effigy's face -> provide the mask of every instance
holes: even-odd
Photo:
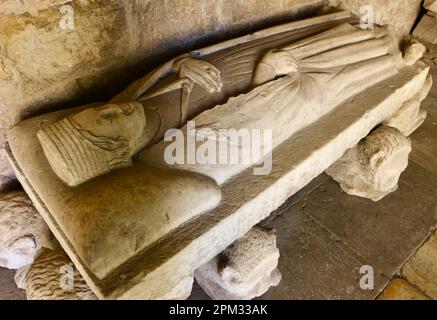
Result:
[[[102,137],[117,140],[121,139],[127,141],[132,145],[141,140],[143,135],[146,124],[146,120],[143,107],[140,103],[133,102],[135,103],[113,104],[103,105],[102,107],[90,108],[72,116],[71,119],[75,125],[79,126],[81,130],[85,130],[90,134],[96,137]]]

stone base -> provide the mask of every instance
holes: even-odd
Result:
[[[278,269],[273,270],[270,274],[265,275],[250,287],[245,288],[245,289],[238,292],[233,292],[226,289],[216,282],[210,280],[211,273],[205,270],[206,268],[202,271],[208,272],[209,275],[205,277],[199,273],[196,274],[196,280],[198,283],[209,297],[215,300],[249,300],[253,299],[262,295],[268,291],[270,287],[276,286],[280,283],[282,276]],[[217,262],[214,258],[210,263],[213,264]],[[212,272],[212,268],[208,270]]]
[[[206,264],[195,271],[195,276],[196,280],[203,289],[212,299],[219,300],[250,300],[263,294],[272,286],[277,286],[282,278],[281,274],[277,268],[279,256],[279,251],[276,245],[276,233],[273,229],[271,231],[257,227],[255,227],[243,237],[235,242],[223,252]]]
[[[349,194],[373,200],[378,201],[398,189],[398,183],[401,173],[407,168],[409,156],[411,149],[411,141],[407,138],[398,130],[391,127],[381,126],[375,130],[355,147],[350,149],[333,165],[325,172],[339,183],[343,191]]]

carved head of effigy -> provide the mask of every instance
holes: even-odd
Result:
[[[131,165],[131,157],[144,147],[145,141],[146,118],[142,105],[136,102],[120,104],[110,104],[100,107],[90,108],[41,129],[38,133],[38,137],[50,165],[54,172],[69,186],[76,186],[88,180],[116,169]]]
[[[367,174],[374,187],[381,191],[388,191],[396,188],[401,174],[407,168],[408,164],[409,155],[411,151],[411,144],[410,139],[406,137],[398,130],[391,127],[384,126],[377,129],[365,139],[363,143],[359,145],[358,150],[359,156],[363,169]]]

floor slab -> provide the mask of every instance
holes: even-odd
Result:
[[[402,270],[402,276],[426,294],[433,299],[437,299],[437,233],[434,233],[429,239],[416,253],[407,263]]]
[[[0,300],[26,300],[26,295],[24,290],[21,290],[16,287],[14,280],[15,271],[2,268],[0,268]]]
[[[384,292],[379,296],[377,300],[429,300],[429,298],[422,293],[413,286],[408,282],[402,279],[397,278],[392,280],[389,285],[385,288]]]
[[[269,289],[271,290],[260,299],[373,299],[382,289],[389,280],[384,277],[376,274],[375,281],[375,286],[373,290],[364,290],[360,288],[360,268],[368,263],[353,252],[336,237],[321,226],[310,217],[302,213],[299,206],[293,206],[284,213],[271,222],[269,226],[276,228],[278,236],[277,242],[281,255],[279,263],[279,269],[283,276],[280,286]]]
[[[411,161],[409,166],[401,177],[398,190],[378,202],[348,195],[341,190],[337,183],[330,179],[313,191],[303,202],[300,206],[301,212],[313,218],[331,232],[366,261],[374,267],[376,273],[385,275],[390,278],[398,272],[401,267],[430,234],[432,228],[437,222],[436,208],[437,202],[437,179],[427,171]]]

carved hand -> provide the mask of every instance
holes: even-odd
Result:
[[[183,60],[179,66],[179,74],[181,78],[187,78],[191,80],[195,83],[199,85],[209,92],[212,93],[220,91],[222,87],[222,81],[221,77],[220,72],[216,67],[209,63],[201,60],[187,59]]]
[[[272,72],[274,72],[275,76],[281,76],[289,74],[297,71],[297,64],[295,60],[287,51],[281,50],[271,50],[263,57],[260,63],[269,66]]]

